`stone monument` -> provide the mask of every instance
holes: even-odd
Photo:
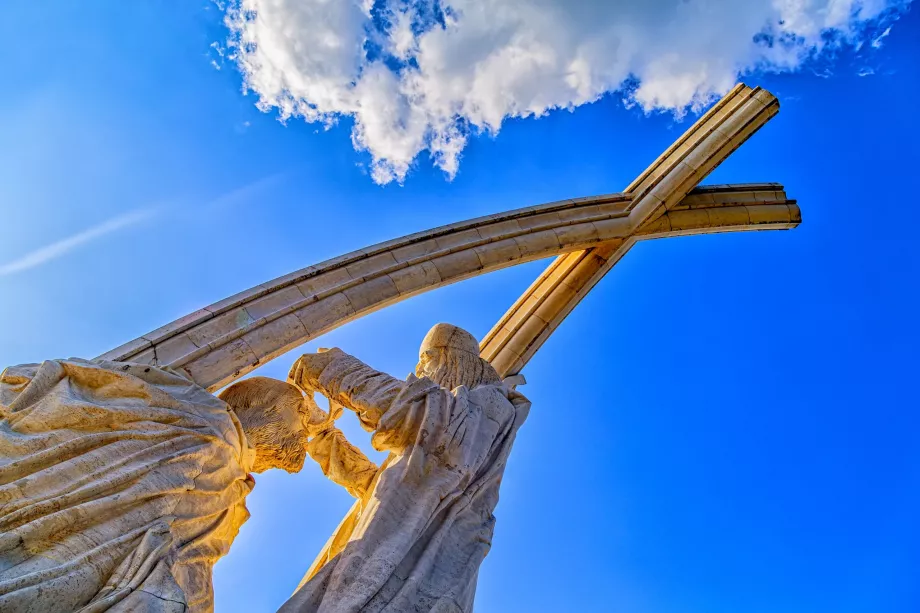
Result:
[[[90,361],[60,360],[6,369],[0,389],[0,611],[208,611],[212,608],[210,574],[214,560],[226,552],[246,514],[243,500],[254,482],[247,472],[273,467],[297,470],[308,452],[330,478],[358,499],[283,610],[337,613],[348,611],[471,611],[479,564],[490,546],[500,475],[529,404],[514,388],[525,365],[575,306],[638,240],[707,233],[794,228],[801,222],[799,208],[776,183],[698,187],[702,180],[780,110],[777,100],[768,91],[739,84],[717,103],[621,193],[559,201],[455,223],[368,247],[294,272],[205,307]],[[423,343],[417,376],[399,382],[338,350],[303,356],[291,370],[291,384],[262,379],[233,385],[218,398],[209,395],[276,357],[347,322],[420,293],[501,268],[554,255],[558,256],[478,345],[460,329],[438,325]],[[381,468],[369,461],[333,426],[341,405],[357,413],[378,447],[391,453]],[[332,409],[327,416],[311,401],[314,390],[330,396]]]

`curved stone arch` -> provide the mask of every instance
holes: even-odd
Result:
[[[795,228],[802,220],[796,201],[787,199],[783,186],[777,184],[709,186],[695,189],[679,204],[652,222],[645,224],[625,240],[606,242],[593,248],[573,251],[555,259],[511,307],[481,342],[481,351],[503,377],[518,374],[565,318],[600,280],[639,240],[728,232]]]
[[[194,312],[99,357],[103,359],[147,363],[182,369],[201,385],[214,391],[274,358],[345,323],[425,291],[502,268],[555,255],[561,255],[483,341],[484,356],[492,360],[503,374],[517,373],[562,319],[630,246],[639,240],[698,233],[790,228],[800,223],[799,210],[777,183],[696,188],[696,184],[778,111],[776,99],[767,92],[740,84],[714,106],[623,193],[560,201],[468,220],[381,243],[294,272]]]

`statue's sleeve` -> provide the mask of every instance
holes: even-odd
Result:
[[[354,497],[360,499],[366,494],[378,470],[377,466],[356,447],[350,443],[339,429],[333,427],[322,431],[311,439],[307,446],[307,452],[320,466],[324,474],[332,481],[342,486]]]
[[[29,396],[36,396],[35,392],[31,390],[24,394],[36,376],[45,379],[36,386],[44,389],[54,385],[63,376],[61,367],[54,368],[54,363],[49,363],[45,370],[51,370],[55,372],[50,376],[41,371],[39,364],[27,364],[5,368],[0,375],[0,419],[8,418],[18,407],[30,406],[32,400]]]
[[[388,410],[407,383],[375,370],[354,357],[342,352],[326,365],[312,383],[316,389],[333,401],[340,403],[357,413],[363,427],[369,431],[376,430],[380,417]]]
[[[411,445],[418,445],[440,453],[461,443],[463,438],[445,442],[444,437],[453,438],[456,429],[465,429],[464,410],[453,419],[455,409],[461,408],[454,400],[451,393],[428,379],[411,376],[405,382],[373,369],[357,359],[337,349],[335,355],[307,354],[292,369],[291,379],[305,389],[314,389],[356,412],[364,428],[375,432],[371,441],[376,450],[400,453]]]
[[[378,427],[371,441],[376,450],[400,453],[413,444],[427,451],[445,457],[453,455],[458,445],[462,444],[463,437],[454,436],[459,428],[465,429],[465,411],[455,411],[459,407],[451,393],[426,378],[418,378],[411,375],[399,395],[378,421]]]

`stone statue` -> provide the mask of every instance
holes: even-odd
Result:
[[[375,370],[338,349],[302,356],[292,368],[289,380],[306,391],[319,391],[332,401],[356,412],[364,428],[373,431],[372,446],[391,453],[379,470],[338,435],[318,436],[310,443],[312,457],[334,459],[321,464],[325,473],[360,497],[306,575],[301,585],[280,611],[284,613],[407,612],[470,612],[472,608],[479,566],[491,547],[501,477],[517,432],[529,412],[530,402],[504,384],[490,364],[480,358],[478,342],[467,332],[451,325],[437,324],[422,343],[416,374],[402,381]]]
[[[329,478],[347,488],[357,500],[282,611],[293,612],[470,612],[479,565],[490,547],[500,480],[516,433],[529,411],[529,402],[498,376],[518,374],[566,315],[638,240],[719,231],[789,229],[801,223],[800,210],[779,184],[693,187],[778,112],[779,102],[767,91],[738,84],[620,194],[567,200],[459,222],[382,243],[285,275],[199,310],[91,361],[61,360],[6,369],[0,377],[0,613],[81,611],[204,612],[212,610],[211,570],[249,516],[243,500],[255,484],[249,473],[277,467],[296,472],[309,452]],[[399,382],[338,350],[303,356],[290,371],[292,385],[259,377],[240,382],[215,398],[203,388],[217,389],[295,346],[386,305],[455,281],[553,254],[560,255],[484,340],[482,354],[474,338],[456,327],[439,324],[424,339],[416,375]],[[377,449],[391,452],[381,468],[372,463],[333,426],[342,405],[356,412]],[[328,416],[311,401],[314,390],[329,395],[333,409]]]
[[[138,364],[70,359],[7,368],[0,377],[0,612],[31,613],[124,611],[139,612],[209,612],[213,610],[211,571],[216,560],[226,554],[241,525],[249,518],[244,499],[255,485],[251,473],[279,467],[294,473],[303,466],[308,435],[327,420],[325,413],[291,384],[262,377],[248,379],[231,386],[217,398],[171,369]]]

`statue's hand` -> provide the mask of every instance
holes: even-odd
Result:
[[[342,416],[344,411],[344,407],[336,402],[330,401],[330,408],[328,420],[331,422],[338,420]]]
[[[328,414],[318,406],[313,396],[313,392],[307,391],[304,396],[303,403],[303,409],[302,413],[305,427],[310,431],[314,433],[323,427],[329,418]]]
[[[330,410],[328,413],[318,406],[313,396],[313,392],[305,392],[304,400],[305,410],[303,411],[304,419],[304,424],[310,436],[315,436],[324,431],[333,429],[335,426],[335,421],[341,417],[343,413],[343,407],[335,402],[330,402]]]
[[[319,387],[319,376],[330,363],[344,354],[343,350],[336,348],[330,349],[321,349],[316,353],[302,355],[293,365],[288,376],[288,381],[306,391],[313,391]]]

